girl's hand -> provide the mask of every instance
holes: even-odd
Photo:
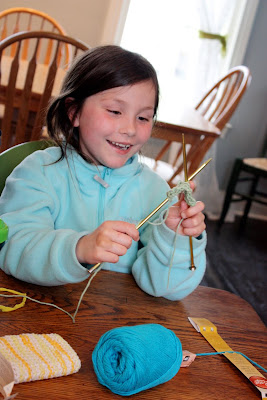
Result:
[[[97,229],[90,234],[82,237],[78,242],[76,248],[76,254],[77,258],[80,263],[94,264],[102,262],[118,263],[119,257],[125,254],[132,244],[132,240],[139,241],[139,233],[133,224],[121,221],[106,221],[100,225]]]
[[[182,222],[178,232],[179,234],[188,236],[197,237],[205,230],[206,226],[204,221],[205,217],[202,212],[204,209],[204,203],[200,201],[197,202],[195,206],[191,207],[188,206],[184,199],[184,195],[182,194],[178,202],[169,208],[169,213],[165,223],[168,227],[174,231],[176,231],[178,225],[181,219],[184,221]],[[191,181],[190,184],[191,188],[194,189],[194,185]]]

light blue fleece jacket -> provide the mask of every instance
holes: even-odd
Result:
[[[147,167],[139,163],[137,154],[120,169],[112,169],[102,166],[97,167],[88,163],[74,151],[68,150],[68,158],[55,163],[60,158],[60,150],[56,146],[45,150],[36,152],[26,158],[13,172],[7,180],[5,188],[0,199],[0,218],[9,226],[9,236],[0,253],[0,266],[5,272],[25,281],[37,284],[50,286],[83,281],[89,276],[88,270],[78,262],[75,251],[78,240],[83,236],[93,231],[106,220],[122,220],[136,224],[143,219],[163,201],[169,188],[166,182]],[[189,238],[179,234],[168,287],[167,283],[170,259],[172,255],[175,233],[163,223],[155,226],[147,223],[139,229],[142,248],[138,250],[138,243],[133,241],[132,246],[117,264],[104,263],[102,268],[121,272],[132,273],[141,289],[153,296],[162,296],[172,300],[182,299],[193,291],[199,284],[205,272],[205,255],[206,235],[205,231],[198,239],[193,238],[194,258],[197,269],[193,272],[189,270],[190,262]],[[160,211],[153,218],[162,222],[164,212]],[[105,187],[99,182],[97,177],[101,177],[109,186]]]

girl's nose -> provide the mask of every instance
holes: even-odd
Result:
[[[136,121],[134,117],[134,119],[129,117],[130,118],[124,118],[122,122],[121,120],[120,131],[121,134],[126,134],[130,137],[134,136],[136,132]]]

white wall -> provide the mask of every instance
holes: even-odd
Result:
[[[259,156],[262,150],[265,136],[267,133],[267,52],[266,48],[267,28],[267,0],[260,0],[259,5],[245,56],[243,62],[243,64],[249,67],[252,75],[252,80],[249,87],[231,120],[232,129],[227,133],[226,137],[218,142],[217,173],[221,187],[225,188],[227,182],[234,162],[235,158],[251,157],[255,157]]]
[[[81,40],[93,47],[100,44],[102,39],[106,20],[111,0],[1,0],[0,5],[0,11],[14,7],[27,7],[36,9],[45,12],[58,21],[66,31],[68,35]]]

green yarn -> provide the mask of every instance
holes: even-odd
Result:
[[[194,206],[196,205],[196,201],[193,197],[192,194],[192,190],[190,186],[189,182],[185,182],[180,181],[176,184],[178,185],[171,189],[167,192],[167,196],[170,201],[176,196],[177,196],[182,193],[184,194],[184,196],[186,203],[190,206]]]

